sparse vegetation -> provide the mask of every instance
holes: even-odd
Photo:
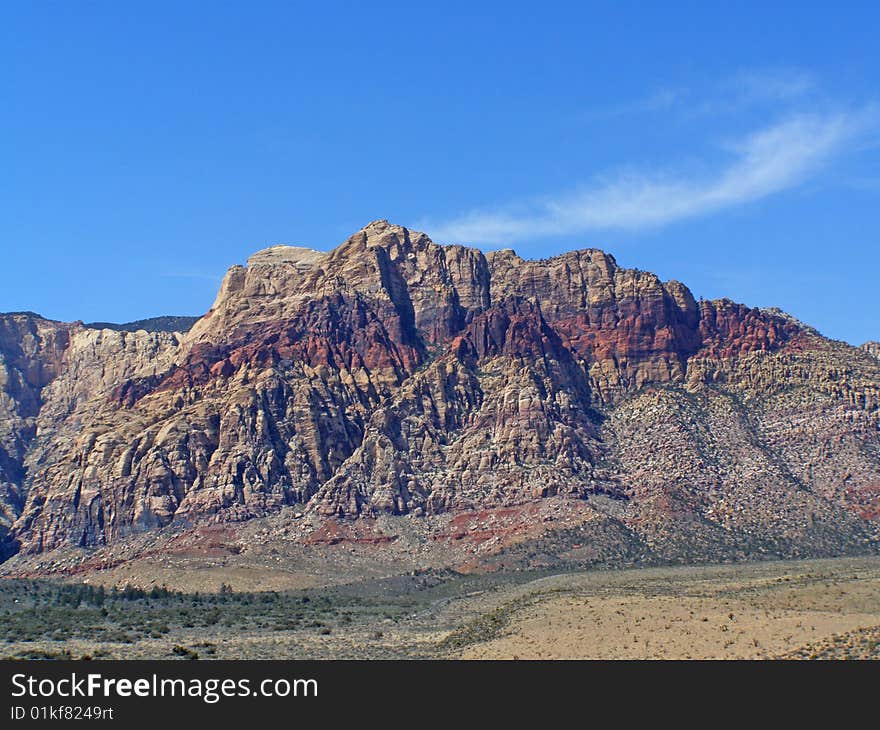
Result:
[[[252,592],[237,590],[226,580],[216,592],[178,592],[159,586],[147,589],[130,586],[111,588],[82,583],[12,579],[0,581],[0,658],[39,659],[165,658],[187,660],[221,658],[322,658],[539,657],[569,656],[637,658],[667,656],[830,658],[880,658],[880,558],[859,558],[822,561],[772,562],[721,566],[663,567],[616,571],[512,571],[467,575],[446,571],[418,571],[383,579],[364,579],[341,586],[283,591]]]

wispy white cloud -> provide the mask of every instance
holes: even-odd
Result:
[[[575,118],[580,121],[608,119],[625,116],[668,111],[685,100],[687,96],[686,90],[669,88],[663,88],[642,97],[611,106],[592,108],[576,115]]]
[[[792,116],[727,145],[728,160],[716,169],[697,176],[664,172],[631,172],[615,176],[580,190],[516,209],[478,210],[435,226],[424,222],[424,228],[438,241],[495,244],[546,236],[575,234],[598,229],[642,229],[698,216],[763,198],[803,183],[870,126],[876,116],[873,109],[860,111]]]
[[[765,69],[741,72],[718,83],[714,93],[699,96],[692,94],[687,97],[683,91],[679,98],[684,102],[678,106],[687,118],[735,115],[759,108],[783,107],[807,103],[815,103],[821,95],[812,75],[798,69]]]
[[[734,114],[761,106],[785,104],[793,104],[813,97],[819,89],[813,76],[804,70],[792,68],[767,68],[744,70],[729,77],[714,81],[711,88],[695,89],[687,86],[661,87],[641,97],[608,106],[593,107],[575,116],[580,121],[591,121],[630,116],[674,113],[685,119]]]
[[[734,76],[724,84],[728,88],[724,90],[740,102],[783,101],[789,101],[803,97],[816,89],[815,81],[812,75],[800,69],[762,69],[742,72]]]

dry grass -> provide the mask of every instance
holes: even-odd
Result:
[[[835,654],[827,648],[836,644],[850,648],[850,657],[878,656],[877,643],[863,637],[877,635],[871,628],[880,626],[880,565],[875,561],[810,561],[799,564],[785,563],[719,569],[715,575],[697,576],[687,569],[656,570],[651,577],[634,570],[632,580],[604,586],[579,586],[576,579],[513,610],[502,633],[462,649],[460,657],[476,659],[752,659],[785,656],[814,659]]]

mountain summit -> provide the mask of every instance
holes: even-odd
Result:
[[[880,534],[880,362],[865,350],[828,340],[780,311],[755,309],[726,300],[697,302],[684,284],[618,266],[612,256],[592,248],[542,260],[524,260],[508,249],[485,254],[474,248],[435,245],[425,234],[375,220],[330,252],[276,245],[229,269],[212,308],[186,333],[92,329],[24,314],[0,315],[0,531],[3,557],[66,546],[101,546],[169,524],[236,523],[298,505],[312,524],[404,514],[430,525],[437,516],[496,512],[555,500],[568,525],[588,525],[605,561],[631,552],[671,560],[706,560],[768,555],[826,555],[873,550]]]

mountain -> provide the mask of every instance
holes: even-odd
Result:
[[[534,506],[552,503],[556,511],[540,529],[560,535],[574,525],[581,535],[565,549],[584,551],[601,542],[604,556],[643,555],[672,560],[711,560],[764,556],[829,555],[877,550],[880,535],[880,361],[864,350],[830,340],[779,310],[760,310],[726,300],[697,302],[685,285],[618,266],[612,256],[595,249],[573,251],[545,260],[524,260],[510,250],[490,252],[433,243],[426,235],[376,220],[330,252],[283,246],[263,250],[227,272],[211,310],[186,332],[97,329],[45,320],[30,313],[0,316],[0,525],[4,557],[70,546],[108,546],[166,525],[231,524],[278,513],[293,504],[309,518],[293,529],[307,542],[323,529],[348,534],[384,515],[409,516],[438,545],[475,514],[484,522],[464,530],[471,542],[510,548],[520,531],[535,535]]]
[[[151,332],[160,332],[165,331],[186,333],[200,317],[184,316],[161,316],[120,324],[101,322],[88,323],[83,326],[92,329],[107,329],[119,331],[134,332],[140,330]]]

